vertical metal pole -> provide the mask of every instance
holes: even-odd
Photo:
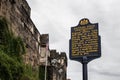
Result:
[[[83,64],[83,80],[88,80],[87,67],[87,63],[83,63],[82,66]]]
[[[47,58],[48,60],[47,55],[47,50],[46,53],[46,58],[45,69],[45,80],[47,80]]]
[[[82,69],[83,67],[83,80],[88,80],[88,76],[87,69],[88,58],[85,56],[83,56]]]

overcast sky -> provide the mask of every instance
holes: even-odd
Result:
[[[96,59],[92,61],[88,64],[88,72],[89,80],[120,80],[120,0],[27,0],[31,8],[31,17],[37,28],[41,34],[44,34],[49,33],[50,43],[50,49],[57,49],[58,52],[63,52],[63,51],[67,53],[69,59],[69,46],[70,32],[71,27],[76,26],[81,19],[83,18],[87,18],[89,19],[91,23],[98,23],[99,25],[99,33],[101,36],[102,53],[102,57],[98,59]],[[82,67],[81,63],[75,61],[71,61],[69,60],[68,67],[67,77],[71,79],[72,80],[82,80]]]

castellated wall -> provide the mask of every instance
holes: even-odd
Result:
[[[26,64],[30,63],[31,64],[34,66],[39,64],[39,60],[40,46],[40,34],[39,32],[32,21],[30,17],[30,14],[31,10],[27,2],[25,1],[27,0],[0,0],[0,16],[6,17],[5,18],[8,20],[9,24],[9,28],[12,29],[13,33],[14,31],[15,36],[20,36],[23,40],[24,44],[25,42],[26,52],[27,52],[24,56],[24,60]]]

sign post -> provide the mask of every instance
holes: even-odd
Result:
[[[83,61],[82,65],[83,71],[83,80],[88,80],[88,76],[87,69],[87,65],[88,61],[87,63],[87,57],[83,57]]]
[[[89,62],[94,59],[99,58],[101,55],[101,46],[99,32],[98,27],[98,23],[93,23],[95,24],[90,23],[88,19],[87,18],[83,18],[85,19],[80,20],[79,24],[77,26],[73,27],[71,27],[71,38],[69,42],[70,48],[70,58],[71,60],[75,60],[81,62],[83,66],[83,80],[88,80],[87,75],[87,66],[88,62]]]

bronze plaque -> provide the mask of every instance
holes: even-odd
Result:
[[[71,43],[70,47],[70,51],[71,55],[69,56],[73,57],[77,57],[90,56],[88,57],[93,56],[98,56],[99,54],[99,42],[98,27],[98,23],[92,24],[90,23],[88,19],[84,18],[86,19],[82,19],[79,23],[78,26],[74,27],[71,28],[71,40],[70,45]]]

